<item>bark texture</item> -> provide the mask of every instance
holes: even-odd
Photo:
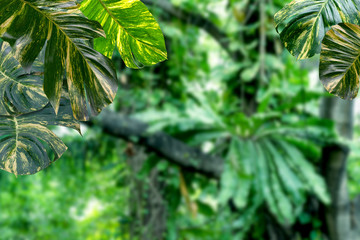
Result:
[[[325,216],[326,226],[329,237],[330,240],[354,240],[351,226],[350,201],[347,186],[347,160],[349,152],[349,147],[339,144],[333,144],[323,148],[322,161],[322,167],[323,175],[326,181],[332,202],[330,206],[325,206]],[[338,132],[341,137],[347,139],[351,139],[353,132],[353,102],[340,99],[340,98],[333,97],[331,98],[325,98],[323,101],[321,111],[321,117],[334,120]]]
[[[191,147],[163,132],[149,133],[147,131],[148,125],[142,122],[114,112],[104,110],[100,117],[92,120],[92,124],[95,124],[101,128],[105,132],[113,136],[117,137],[139,144],[156,153],[161,157],[163,157],[171,162],[180,166],[186,170],[197,172],[212,178],[219,178],[223,170],[224,160],[219,157],[205,154],[197,148]]]
[[[167,205],[162,195],[163,189],[165,186],[164,182],[159,180],[159,173],[156,168],[152,169],[148,177],[143,178],[139,178],[138,175],[148,157],[143,147],[134,145],[129,142],[127,149],[127,162],[132,172],[130,179],[130,184],[131,190],[129,202],[130,204],[131,221],[130,228],[130,239],[149,240],[162,240],[166,231],[167,217]]]

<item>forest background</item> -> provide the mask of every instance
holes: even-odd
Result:
[[[125,67],[118,52],[113,58],[121,84],[115,102],[98,117],[87,123],[82,124],[83,136],[63,128],[53,128],[69,148],[62,158],[47,169],[33,176],[16,176],[0,171],[0,239],[8,240],[57,239],[79,239],[203,240],[266,239],[353,240],[360,239],[360,174],[359,113],[356,101],[351,102],[338,99],[326,93],[318,79],[318,56],[310,60],[296,61],[284,48],[274,27],[274,14],[290,1],[267,0],[144,0],[164,31],[168,52],[168,60],[153,67],[134,70]]]

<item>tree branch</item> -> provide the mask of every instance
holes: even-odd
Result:
[[[120,114],[115,113],[110,111],[104,110],[102,114],[95,119],[92,119],[91,122],[85,124],[95,125],[101,127],[103,131],[113,136],[121,138],[141,145],[163,157],[171,162],[180,166],[185,169],[197,172],[212,178],[219,178],[223,170],[224,161],[222,158],[205,154],[198,149],[191,147],[163,132],[159,132],[152,134],[147,133],[148,126],[147,124]]]

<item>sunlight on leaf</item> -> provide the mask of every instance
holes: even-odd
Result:
[[[161,30],[157,22],[144,4],[139,0],[86,0],[82,2],[81,9],[86,16],[93,20],[100,22],[104,29],[106,34],[106,38],[99,38],[94,41],[96,49],[111,58],[116,46],[119,51],[123,60],[128,67],[135,68],[152,65],[167,59],[167,55],[164,38]]]
[[[111,60],[88,46],[85,42],[105,35],[99,23],[85,18],[77,8],[76,1],[54,0],[49,1],[35,0],[1,0],[0,5],[0,37],[12,45],[16,57],[24,68],[29,72],[35,59],[46,44],[44,68],[44,90],[56,112],[59,106],[64,74],[66,69],[67,85],[74,115],[78,120],[87,120],[90,115],[96,115],[105,107],[113,101],[117,90],[117,84],[116,75]],[[88,112],[87,102],[89,106]]]
[[[344,99],[353,99],[357,96],[359,89],[360,50],[360,27],[353,24],[347,24],[341,23],[341,24],[334,26],[326,35],[323,41],[321,54],[320,57],[320,79],[327,91]]]
[[[321,42],[327,32],[331,26],[343,22],[357,24],[359,24],[360,20],[359,16],[360,14],[359,8],[360,4],[360,0],[335,1],[337,0],[295,0],[288,4],[281,10],[275,14],[276,29],[279,33],[282,41],[291,54],[299,59],[303,59],[311,57],[320,52]]]

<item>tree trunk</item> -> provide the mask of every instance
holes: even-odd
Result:
[[[328,234],[330,240],[354,240],[351,236],[351,227],[350,204],[347,186],[347,160],[349,152],[349,147],[339,144],[332,144],[323,148],[322,153],[322,170],[332,201],[330,205],[324,207],[326,227]],[[353,102],[340,99],[336,97],[324,98],[321,109],[321,116],[324,118],[330,119],[335,122],[337,131],[342,138],[351,139],[353,131]]]
[[[148,177],[141,179],[138,176],[145,162],[148,158],[143,147],[137,146],[129,142],[127,149],[128,164],[132,172],[131,179],[130,209],[132,221],[130,228],[130,239],[149,240],[162,240],[166,231],[167,215],[167,210],[165,202],[162,196],[162,191],[164,186],[163,182],[159,181],[159,174],[156,168],[151,171]]]

